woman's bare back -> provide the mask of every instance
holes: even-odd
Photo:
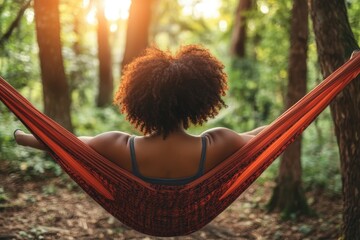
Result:
[[[202,149],[202,145],[201,136],[204,136],[206,140],[206,147],[205,172],[207,172],[243,146],[249,139],[228,129],[222,128],[217,128],[205,132],[200,136],[194,136],[182,131],[172,133],[164,139],[162,136],[139,136],[135,138],[134,143],[137,164],[139,168],[139,172],[146,177],[170,179],[189,177],[195,175],[199,168]],[[120,132],[108,132],[97,136],[91,139],[88,143],[92,148],[105,157],[114,162],[127,171],[132,172],[132,165],[131,161],[129,140],[131,136],[128,134]]]

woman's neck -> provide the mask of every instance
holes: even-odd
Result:
[[[177,128],[177,129],[170,132],[166,137],[166,138],[171,137],[187,136],[189,135],[186,131],[182,125],[181,127]],[[163,137],[163,135],[157,132],[153,133],[145,137],[153,138],[162,137]]]

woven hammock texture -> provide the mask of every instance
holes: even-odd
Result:
[[[195,181],[182,186],[170,186],[151,184],[145,182],[106,159],[82,142],[75,136],[39,111],[13,88],[10,84],[0,77],[0,99],[22,122],[36,138],[48,147],[48,152],[63,169],[85,192],[116,218],[133,229],[143,233],[155,236],[172,236],[185,235],[198,230],[208,223],[224,210],[252,183],[257,179],[260,175],[311,122],[321,113],[336,95],[360,73],[360,53],[347,62],[323,81],[298,102],[285,112],[246,145],[220,164]]]

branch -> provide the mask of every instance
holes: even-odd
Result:
[[[32,0],[28,0],[20,9],[15,19],[11,24],[8,29],[4,34],[4,35],[0,37],[0,45],[3,45],[10,37],[15,29],[19,26],[20,22],[21,19],[24,14],[25,10],[30,6]]]

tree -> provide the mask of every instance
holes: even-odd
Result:
[[[152,12],[153,0],[149,0],[145,1],[141,0],[132,0],[130,8],[126,38],[126,43],[124,56],[122,61],[121,68],[122,68],[129,63],[138,56],[147,48],[148,44],[148,40],[149,30]]]
[[[335,126],[335,131],[339,147],[343,188],[343,199],[344,203],[343,210],[343,222],[342,231],[344,239],[360,239],[360,146],[360,113],[359,109],[360,103],[360,78],[348,85],[335,99],[330,105],[332,116]],[[319,61],[323,77],[325,78],[343,64],[350,56],[353,50],[360,48],[355,39],[348,20],[347,11],[344,0],[310,0],[311,15],[315,36]]]
[[[59,10],[59,0],[54,0],[50,1],[46,0],[34,0],[34,6],[35,20],[37,40],[39,48],[39,53],[41,73],[43,88],[44,109],[44,113],[69,130],[72,131],[72,126],[70,114],[70,99],[67,80],[66,79],[61,48]]]
[[[238,5],[236,12],[235,24],[234,25],[231,42],[231,53],[236,56],[240,58],[246,57],[245,56],[245,45],[247,37],[246,31],[247,25],[246,26],[247,18],[246,13],[251,9],[252,5],[252,0],[239,0]]]
[[[301,137],[300,137],[287,148],[283,154],[280,165],[278,180],[271,199],[268,206],[270,210],[278,209],[284,212],[284,217],[289,217],[290,214],[295,213],[308,213],[309,210],[303,190],[301,178]],[[294,0],[293,3],[291,24],[290,43],[289,65],[288,70],[288,84],[286,108],[290,107],[306,94],[307,64],[308,21],[308,8],[306,0]]]
[[[98,21],[97,34],[98,48],[99,70],[99,90],[97,98],[97,107],[103,107],[107,105],[111,104],[112,100],[113,86],[112,63],[111,51],[110,47],[109,38],[109,29],[108,22],[105,16],[104,6],[104,2],[101,0],[97,0],[97,17]]]

